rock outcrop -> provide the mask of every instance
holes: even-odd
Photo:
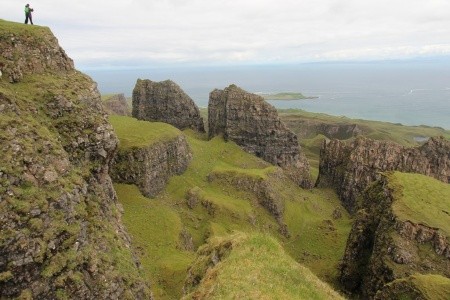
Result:
[[[223,135],[224,139],[233,141],[240,146],[246,151],[260,157],[266,161],[283,168],[290,178],[302,187],[309,188],[312,186],[309,170],[309,164],[306,158],[300,149],[296,135],[289,130],[279,119],[276,109],[265,101],[261,96],[249,93],[234,85],[231,85],[223,90],[215,90],[210,93],[208,109],[209,137],[211,138],[217,135]]]
[[[201,132],[205,132],[203,120],[201,116],[198,108],[193,101],[177,84],[172,81],[168,80],[160,82],[154,82],[150,80],[144,80],[138,79],[134,88],[132,98],[132,116],[141,120],[165,122],[172,125],[181,130],[188,128]]]
[[[74,299],[117,299],[130,298],[147,299],[152,297],[146,282],[142,279],[137,261],[132,253],[129,237],[121,221],[121,210],[108,173],[109,165],[117,148],[117,139],[101,106],[100,95],[94,82],[88,77],[73,69],[73,63],[65,54],[48,28],[18,24],[1,21],[0,32],[0,48],[2,53],[3,71],[9,80],[0,82],[0,143],[1,147],[0,168],[0,298],[45,299],[69,298]]]
[[[385,290],[378,295],[393,293],[393,289],[388,286],[391,282],[404,278],[414,273],[428,274],[426,273],[439,274],[445,277],[450,277],[450,243],[444,232],[450,228],[436,228],[401,216],[400,212],[404,214],[404,209],[397,211],[393,205],[396,201],[401,201],[403,187],[395,181],[395,174],[389,174],[378,181],[365,191],[362,202],[363,209],[358,211],[351,231],[348,240],[340,271],[340,282],[347,291],[354,294],[359,294],[365,299],[373,298],[379,291]],[[442,214],[444,219],[449,217],[442,212],[438,212],[435,217],[439,218],[438,214]],[[429,203],[433,206],[433,201],[443,201],[448,199],[434,199]],[[420,216],[422,212],[412,212]],[[398,291],[402,290],[399,286]]]
[[[118,94],[107,97],[103,102],[103,105],[105,109],[108,114],[113,114],[123,116],[129,116],[131,115],[127,101],[124,95],[125,94]]]
[[[433,177],[446,183],[450,182],[450,142],[442,137],[435,137],[428,140],[424,145],[414,148],[404,147],[392,142],[379,141],[360,137],[350,142],[345,142],[337,140],[325,141],[321,150],[320,157],[319,175],[316,185],[320,187],[330,186],[336,189],[344,206],[351,212],[359,210],[358,198],[369,184],[381,178],[381,172],[394,170],[404,172],[418,173]]]
[[[48,28],[44,27],[35,27],[32,29],[28,27],[19,27],[18,25],[2,21],[3,34],[0,38],[0,53],[2,53],[0,60],[1,70],[3,77],[7,78],[9,82],[14,83],[20,82],[25,75],[40,74],[47,72],[64,72],[73,70],[74,66],[73,62],[59,45],[57,40],[54,35],[50,34]]]
[[[181,134],[169,140],[154,143],[145,147],[135,147],[128,149],[119,149],[115,157],[111,172],[111,176],[114,182],[123,183],[134,184],[138,186],[142,194],[148,197],[154,197],[165,188],[170,178],[175,175],[181,175],[187,168],[189,163],[192,158],[192,153],[184,135]]]

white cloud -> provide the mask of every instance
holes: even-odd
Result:
[[[256,63],[346,59],[379,59],[429,55],[450,55],[450,1],[444,0],[323,0],[309,1],[287,0],[244,0],[238,1],[224,0],[220,1],[202,0],[151,0],[92,1],[80,0],[71,2],[48,0],[41,0],[30,4],[35,8],[34,23],[49,26],[58,38],[63,47],[79,66],[143,64],[166,64],[182,62],[201,63]],[[0,18],[22,22],[23,17],[23,6],[12,0],[3,0],[0,4]]]

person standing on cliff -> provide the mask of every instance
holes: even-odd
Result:
[[[31,25],[33,25],[32,16],[33,9],[31,8],[29,4],[26,4],[25,8],[24,10],[26,19],[25,20],[25,24],[28,24],[28,20],[29,20]]]

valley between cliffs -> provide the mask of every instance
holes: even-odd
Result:
[[[449,188],[450,144],[448,131],[421,143],[408,144],[393,131],[387,136],[379,124],[339,124],[322,117],[278,112],[260,97],[233,85],[211,92],[208,112],[203,111],[172,81],[155,82],[148,79],[137,79],[131,109],[123,95],[101,97],[93,80],[77,70],[48,28],[0,21],[0,67],[0,137],[2,154],[0,161],[0,299],[382,299],[448,299],[450,295],[450,192]],[[429,129],[402,128],[411,136],[440,132]]]

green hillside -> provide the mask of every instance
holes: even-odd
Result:
[[[274,238],[267,234],[255,233],[249,234],[237,233],[223,238],[212,238],[210,242],[199,249],[197,257],[189,273],[187,289],[190,293],[182,299],[309,299],[343,299],[341,296],[321,281],[310,271],[296,262],[284,251],[282,247]],[[216,254],[220,261],[213,263],[211,259]],[[198,277],[202,280],[197,285]]]
[[[214,238],[225,238],[238,232],[251,233],[260,232],[273,237],[280,243],[285,252],[298,262],[309,268],[320,278],[332,284],[337,282],[337,268],[343,253],[351,222],[345,211],[340,205],[335,192],[328,190],[304,190],[278,174],[281,170],[243,151],[234,142],[225,142],[220,136],[208,141],[205,136],[189,130],[184,132],[193,153],[193,159],[184,175],[172,177],[165,191],[154,199],[147,199],[140,194],[136,187],[127,185],[116,185],[117,192],[124,209],[124,222],[133,239],[133,243],[141,260],[144,272],[151,282],[156,299],[172,299],[181,297],[184,279],[187,275],[187,269],[194,261],[195,253],[189,249],[191,244],[196,249]],[[278,205],[283,208],[284,213],[281,221],[276,219],[271,213],[259,203],[258,190],[252,191],[247,188],[247,182],[261,182],[278,196]],[[129,138],[127,126],[134,126],[136,121],[131,118],[122,117],[122,122],[111,120],[120,140]],[[280,222],[287,225],[291,237],[286,237],[279,232]],[[156,133],[161,124],[157,123],[144,122],[146,131],[154,127]],[[190,207],[188,203],[189,194],[197,200],[197,204]],[[340,212],[341,218],[332,218],[336,209]]]
[[[393,203],[393,212],[402,220],[409,220],[416,224],[420,223],[434,228],[439,228],[448,237],[450,237],[450,185],[433,178],[419,174],[415,174],[395,172],[390,177],[390,184],[396,189],[397,193],[396,199]]]

